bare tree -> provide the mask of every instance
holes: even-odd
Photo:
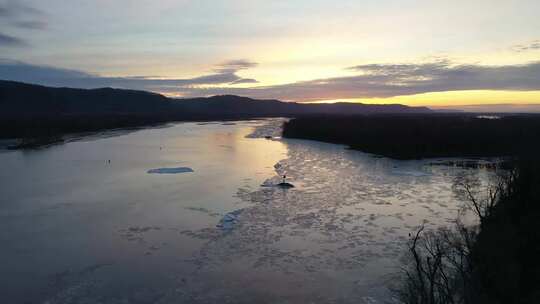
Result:
[[[443,228],[433,231],[426,230],[425,225],[421,225],[414,234],[410,234],[410,239],[407,245],[408,263],[402,269],[403,278],[401,284],[395,291],[403,304],[470,304],[474,303],[469,297],[473,288],[472,279],[474,268],[471,252],[476,240],[480,226],[476,225],[466,226],[458,217],[453,228]],[[501,194],[508,190],[508,178],[502,178],[495,184],[487,188],[485,195],[480,195],[479,184],[465,178],[455,186],[466,199],[465,208],[473,211],[481,223],[491,216]]]

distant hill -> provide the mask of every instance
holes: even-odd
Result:
[[[55,88],[9,81],[0,81],[0,138],[42,138],[38,141],[32,141],[28,146],[40,145],[44,142],[57,141],[63,134],[105,130],[115,128],[130,128],[177,121],[218,120],[247,119],[258,117],[294,117],[321,114],[362,114],[385,113],[430,113],[430,109],[393,105],[337,104],[305,104],[286,102],[275,100],[256,100],[244,97],[227,95],[204,98],[182,99],[169,98],[159,94],[149,92],[108,88],[92,89]]]
[[[0,104],[1,114],[15,116],[21,115],[26,116],[45,116],[65,114],[113,114],[156,113],[169,111],[172,107],[171,100],[161,95],[142,91],[122,90],[107,88],[87,90],[86,89],[54,88],[9,81],[0,81]]]
[[[372,105],[357,103],[310,104],[306,104],[291,102],[284,102],[277,100],[256,100],[249,98],[230,95],[222,95],[205,98],[183,99],[177,99],[177,105],[184,111],[196,114],[200,113],[217,114],[238,114],[268,116],[293,116],[311,114],[361,114],[390,113],[394,114],[405,113],[431,113],[432,111],[425,107],[410,107],[402,105]]]
[[[230,95],[217,96],[205,98],[181,99],[175,99],[149,92],[107,88],[93,89],[54,88],[16,82],[0,80],[0,115],[19,116],[46,116],[66,114],[73,115],[108,115],[113,114],[166,115],[170,117],[186,118],[208,116],[216,117],[221,116],[292,116],[304,114],[360,114],[383,113],[422,113],[431,112],[427,107],[409,107],[402,105],[373,105],[350,103],[320,104],[304,104],[274,100],[256,100],[249,98]]]

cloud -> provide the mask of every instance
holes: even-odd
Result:
[[[440,110],[458,110],[470,112],[481,112],[485,113],[487,112],[494,113],[498,112],[503,113],[540,113],[540,104],[483,104],[479,105],[467,105],[445,106],[430,106],[430,108]]]
[[[199,86],[227,85],[241,83],[253,83],[257,81],[253,79],[245,79],[235,74],[238,69],[229,68],[228,70],[192,78],[180,79],[173,79],[151,78],[143,76],[127,77],[105,77],[81,71],[29,64],[23,62],[0,59],[0,79],[18,81],[58,87],[60,86],[84,88],[112,87],[148,90],[163,92],[172,92],[193,89]]]
[[[250,84],[259,83],[256,79],[248,78],[243,78],[245,79],[240,79],[236,81],[229,83],[232,84]]]
[[[523,52],[536,50],[540,50],[540,40],[534,40],[529,43],[525,44],[521,44],[513,46],[512,49],[513,50],[517,52]]]
[[[45,19],[45,13],[42,11],[26,5],[19,0],[11,0],[0,4],[0,25],[4,28],[10,27],[28,30],[41,30],[46,29],[48,24]],[[17,47],[30,45],[23,39],[6,34],[0,33],[0,47],[4,46]]]
[[[179,79],[165,79],[142,77],[104,77],[78,71],[26,64],[19,62],[0,60],[0,78],[54,86],[65,86],[87,88],[92,88],[109,86],[121,88],[149,90],[178,96],[193,97],[223,94],[231,94],[247,96],[255,98],[272,98],[302,102],[354,98],[381,98],[435,92],[462,90],[540,90],[540,61],[521,65],[492,66],[474,65],[458,65],[446,60],[414,64],[369,64],[353,66],[347,69],[357,72],[353,76],[319,79],[272,86],[255,86],[239,88],[230,85],[242,83],[256,83],[256,79],[242,78],[235,73],[239,70],[255,66],[255,63],[230,61],[238,64],[221,64],[216,67],[214,73],[193,78]]]
[[[5,46],[11,47],[24,46],[28,44],[23,40],[16,37],[15,37],[1,33],[0,34],[0,47]]]
[[[439,92],[459,90],[540,90],[540,62],[533,62],[528,64],[500,66],[466,65],[456,65],[444,60],[430,63],[412,64],[374,64],[354,66],[348,69],[358,72],[358,75],[313,80],[274,86],[265,86],[246,88],[189,88],[183,94],[187,96],[202,96],[220,94],[232,94],[243,95],[258,98],[276,98],[285,100],[308,101],[356,98],[381,98],[432,92]]]
[[[215,69],[216,72],[221,73],[234,73],[238,71],[247,69],[255,67],[259,64],[256,63],[248,60],[242,59],[238,60],[233,60],[227,61],[218,65]]]
[[[0,18],[4,18],[15,19],[22,18],[30,16],[37,17],[41,17],[46,14],[42,11],[33,7],[26,5],[20,0],[8,0],[3,2],[5,3],[0,3]]]

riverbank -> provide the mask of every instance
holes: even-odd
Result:
[[[353,149],[397,159],[413,159],[443,157],[500,157],[511,156],[535,147],[539,145],[540,133],[540,115],[527,114],[502,116],[498,119],[488,119],[472,114],[416,114],[412,115],[328,116],[295,118],[284,124],[283,137],[314,140],[332,143],[345,144]]]
[[[47,119],[42,118],[35,120],[30,118],[26,119],[0,120],[0,149],[15,150],[27,150],[38,149],[86,138],[98,136],[108,136],[112,134],[123,134],[139,130],[146,129],[165,127],[175,123],[212,122],[228,122],[242,120],[258,120],[264,118],[256,118],[250,117],[239,119],[235,117],[204,117],[182,118],[160,117],[129,115],[109,115],[105,116],[79,115],[74,115],[60,116],[55,118]]]

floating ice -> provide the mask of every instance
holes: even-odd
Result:
[[[265,180],[260,186],[263,187],[272,187],[276,184],[270,179]]]
[[[180,167],[176,168],[164,168],[152,169],[147,172],[147,173],[152,174],[170,174],[189,173],[194,172],[193,169],[192,169],[188,167]]]
[[[215,226],[222,229],[223,230],[231,230],[237,222],[238,218],[238,216],[242,211],[242,209],[238,210],[236,210],[225,214],[218,224]]]
[[[246,136],[248,138],[258,138],[275,139],[279,139],[282,134],[282,126],[284,122],[288,121],[288,119],[282,118],[276,119],[271,119],[264,121],[264,124],[255,127],[252,133]]]
[[[229,213],[224,216],[222,220],[225,222],[231,222],[236,221],[237,218],[236,215],[232,214]]]
[[[430,229],[448,225],[446,221],[454,221],[461,204],[454,192],[455,179],[464,172],[476,175],[478,171],[457,169],[449,171],[425,166],[425,161],[411,161],[407,163],[386,159],[374,159],[369,155],[331,144],[287,139],[287,158],[274,166],[276,174],[252,192],[248,190],[238,191],[238,196],[246,207],[241,214],[221,214],[217,228],[192,231],[192,237],[208,240],[204,248],[193,257],[201,269],[191,281],[207,282],[213,278],[221,280],[220,273],[214,272],[221,266],[232,270],[225,278],[245,278],[247,284],[256,276],[268,274],[283,286],[313,278],[319,289],[299,289],[300,294],[321,294],[316,299],[322,302],[362,303],[367,304],[394,302],[385,283],[400,264],[400,257],[409,232],[413,231],[425,219],[430,220]],[[201,286],[201,297],[208,297],[208,302],[226,296],[244,295],[241,290],[223,289],[222,295]],[[285,174],[297,187],[295,191],[277,188]],[[329,280],[313,274],[326,271],[337,274]],[[274,292],[276,287],[263,284],[259,287]],[[258,302],[243,299],[237,302]],[[304,295],[305,302],[312,300]],[[483,180],[483,172],[477,176]],[[352,288],[355,281],[361,281]]]

